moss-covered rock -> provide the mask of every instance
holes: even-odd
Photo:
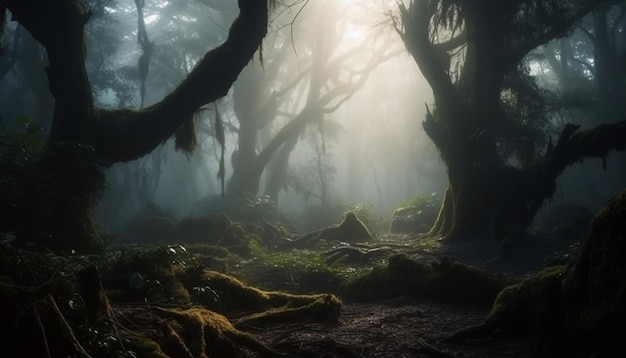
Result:
[[[626,190],[604,207],[593,220],[590,233],[583,245],[578,261],[565,283],[564,292],[567,310],[566,321],[566,328],[584,350],[592,351],[599,350],[607,353],[611,346],[620,345],[623,338],[618,327],[626,326]]]
[[[554,266],[546,268],[538,273],[516,284],[504,288],[498,295],[492,307],[489,317],[480,325],[467,328],[457,332],[447,339],[451,342],[474,338],[484,337],[499,331],[511,334],[520,334],[526,336],[530,335],[535,348],[543,350],[550,346],[553,342],[563,338],[563,302],[561,292],[562,281],[566,272],[566,266]]]
[[[476,267],[443,259],[439,262],[424,263],[413,260],[403,254],[398,254],[390,257],[387,266],[376,266],[370,273],[363,276],[347,280],[340,288],[340,296],[350,300],[361,301],[367,301],[385,299],[401,296],[439,300],[449,302],[465,303],[482,306],[490,306],[499,292],[508,285],[514,282],[513,279],[491,273]]]
[[[430,195],[417,197],[406,203],[402,206],[395,209],[392,215],[391,222],[389,228],[389,232],[394,233],[403,233],[426,232],[431,228],[437,217],[438,212],[441,205],[441,197],[435,193]]]
[[[621,195],[609,202],[593,220],[592,227],[576,262],[565,265],[549,267],[515,285],[507,287],[499,294],[488,318],[481,325],[461,330],[450,337],[448,341],[456,341],[487,336],[497,331],[514,332],[529,337],[538,349],[560,356],[568,356],[574,352],[578,356],[611,356],[622,347],[623,329],[626,321],[626,190]]]
[[[340,223],[325,228],[314,232],[309,233],[293,241],[284,243],[277,248],[279,250],[304,249],[309,249],[317,246],[321,243],[337,242],[358,243],[373,241],[374,237],[366,226],[357,216],[354,212],[347,212]]]

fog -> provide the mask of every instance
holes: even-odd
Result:
[[[304,108],[313,91],[319,91],[317,101],[329,109],[320,120],[312,121],[303,129],[289,158],[288,167],[290,182],[282,186],[275,200],[280,211],[296,223],[307,215],[307,207],[320,206],[320,173],[324,176],[328,206],[345,208],[355,204],[367,205],[380,216],[389,218],[395,208],[413,197],[443,192],[447,184],[445,170],[432,143],[421,128],[426,103],[432,103],[432,93],[393,28],[388,11],[393,2],[375,2],[366,6],[353,1],[321,2],[301,4],[275,15],[264,43],[262,64],[258,57],[244,70],[235,86],[246,87],[248,82],[260,92],[254,101],[263,102],[286,86],[293,87],[280,95],[276,118],[269,118],[257,135],[256,152],[260,152],[276,133]],[[213,136],[214,106],[208,106],[196,126],[199,145],[191,157],[176,151],[171,140],[154,154],[134,162],[115,165],[108,174],[109,194],[101,206],[102,221],[115,228],[114,223],[141,210],[142,195],[149,195],[148,200],[180,217],[199,214],[195,205],[198,199],[221,195],[221,186],[216,176],[219,164],[219,150]],[[158,54],[177,53],[178,58],[154,59],[146,83],[146,105],[156,102],[175,86],[201,55],[207,39],[213,39],[213,46],[218,44],[236,13],[234,8],[221,14],[196,4],[183,10],[190,15],[177,15],[178,23],[160,17],[157,11],[168,6],[164,3],[145,10],[147,32]],[[237,150],[240,121],[234,108],[233,89],[217,106],[226,123],[226,183],[234,171],[232,158]],[[132,66],[141,53],[135,41],[136,30],[129,26],[128,33],[111,60],[111,66]],[[151,186],[145,194],[123,190],[127,176],[145,176],[142,186]],[[135,8],[119,6],[108,10],[126,24],[134,24]],[[314,68],[316,51],[326,57],[321,67],[339,57],[334,68]],[[115,98],[109,90],[98,97],[102,104],[114,106]],[[257,196],[263,195],[270,179],[267,168],[263,174]],[[353,88],[332,94],[340,85],[333,82],[352,83]],[[179,54],[181,43],[187,47],[198,46],[192,53]],[[312,89],[314,71],[323,83],[319,89]],[[103,207],[115,207],[115,217],[106,217]],[[131,103],[139,103],[137,90]],[[200,34],[200,23],[209,25]],[[374,58],[374,53],[385,54],[385,58]],[[318,26],[328,28],[323,35]],[[323,43],[316,36],[325,36]],[[206,15],[211,21],[201,21]],[[157,177],[149,171],[159,171]],[[173,64],[177,70],[166,67]]]
[[[249,192],[244,184],[239,192],[252,197],[260,197],[271,192],[279,210],[291,221],[303,223],[314,209],[335,208],[340,211],[355,205],[369,205],[373,212],[388,219],[394,210],[414,197],[441,195],[447,186],[446,170],[434,145],[421,128],[427,106],[433,103],[432,92],[394,28],[395,1],[319,0],[298,2],[273,12],[268,34],[261,49],[225,98],[200,110],[195,121],[197,145],[192,155],[176,151],[173,140],[169,140],[153,153],[137,161],[114,165],[107,174],[108,192],[98,208],[98,217],[104,229],[115,231],[124,220],[152,203],[178,217],[201,215],[197,202],[207,198],[217,198],[234,186],[232,179],[237,171],[245,171],[244,159],[250,165],[261,161],[264,151],[289,123],[305,118],[300,129],[276,149],[262,171],[256,192]],[[207,50],[221,44],[237,12],[236,1],[148,1],[144,13],[147,35],[155,45],[145,85],[144,107],[160,100],[178,84]],[[132,1],[111,1],[88,25],[88,66],[98,106],[140,108],[140,78],[136,67],[143,50],[137,44],[137,11]],[[623,185],[623,176],[602,169],[602,163],[593,160],[571,167],[562,175],[552,203],[575,202],[597,209]],[[25,116],[45,127],[49,124],[49,110],[52,104],[45,90],[44,71],[29,72],[31,89],[18,105],[5,103],[4,120]],[[215,137],[215,123],[218,115],[225,127],[225,189],[218,179],[220,149]],[[535,62],[532,67],[546,88],[556,85],[549,71],[542,71]],[[25,78],[16,73],[3,83],[5,94]],[[623,156],[608,157],[608,167],[623,167]],[[6,33],[16,33],[15,24],[8,24]],[[280,163],[281,155],[289,157],[286,166]]]

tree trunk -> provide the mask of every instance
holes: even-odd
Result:
[[[585,131],[577,132],[578,126],[569,124],[564,128],[555,146],[550,145],[542,158],[529,168],[519,169],[508,166],[464,168],[449,168],[450,184],[446,193],[438,219],[429,234],[453,240],[477,237],[497,239],[506,246],[519,237],[528,227],[546,199],[550,198],[556,190],[556,180],[565,168],[586,158],[596,157],[604,158],[613,150],[626,151],[626,120],[613,124],[603,124]]]
[[[460,170],[451,170],[449,175],[450,183],[443,199],[442,207],[435,223],[428,235],[442,237],[450,241],[476,238],[477,239],[487,239],[495,235],[500,236],[501,232],[493,232],[497,228],[492,227],[492,219],[500,208],[502,198],[506,196],[517,184],[521,175],[518,169],[507,166],[489,168],[464,168]]]
[[[544,12],[549,10],[538,5],[538,10],[528,11],[515,2],[490,1],[488,7],[477,2],[413,0],[399,5],[402,28],[396,28],[433,91],[436,112],[428,110],[423,126],[426,133],[435,143],[448,170],[449,184],[440,213],[430,233],[451,240],[479,237],[492,237],[505,242],[516,237],[528,227],[542,203],[555,192],[555,180],[565,167],[588,157],[604,157],[612,150],[624,150],[626,122],[603,126],[576,134],[578,127],[570,125],[565,127],[555,147],[549,146],[545,156],[527,168],[517,169],[506,165],[509,158],[498,146],[498,142],[507,141],[506,127],[520,119],[505,112],[501,104],[507,93],[504,87],[506,75],[515,73],[523,58],[532,50],[563,33],[598,4],[591,2],[573,10],[566,7],[561,8],[565,15],[554,14],[554,21],[546,21]],[[533,23],[541,24],[541,31],[524,33],[524,28]],[[450,66],[452,56],[458,61],[456,70]],[[439,32],[452,33],[452,37],[440,36]],[[452,55],[462,52],[463,56]]]
[[[55,100],[52,128],[46,151],[42,157],[41,170],[46,182],[40,197],[33,200],[44,201],[32,206],[45,220],[28,229],[30,233],[24,240],[33,240],[42,236],[53,238],[42,243],[47,247],[66,250],[93,251],[97,234],[92,221],[93,207],[104,182],[104,169],[114,163],[136,159],[148,153],[173,135],[177,128],[192,116],[197,109],[226,95],[239,73],[254,55],[267,31],[267,3],[263,0],[239,0],[240,14],[231,27],[227,40],[220,46],[208,52],[184,81],[160,102],[141,110],[96,110],[94,106],[91,88],[85,66],[84,28],[91,15],[80,0],[8,0],[4,3],[15,19],[31,33],[46,49],[49,61],[47,72],[50,91]]]
[[[282,146],[278,154],[271,160],[269,176],[265,188],[265,195],[270,196],[277,204],[279,192],[282,188],[286,187],[288,178],[288,164],[290,155],[298,141],[298,137],[293,136]]]

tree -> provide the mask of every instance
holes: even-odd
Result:
[[[346,45],[344,28],[348,26],[347,21],[341,18],[340,4],[334,1],[317,3],[317,8],[295,24],[297,35],[305,34],[296,38],[293,45],[287,31],[283,31],[283,37],[276,38],[276,44],[267,51],[275,51],[274,56],[266,59],[266,68],[262,72],[258,66],[248,66],[235,85],[233,93],[234,108],[239,124],[237,131],[238,147],[232,159],[233,172],[228,184],[227,193],[234,196],[245,194],[256,195],[260,190],[262,174],[271,162],[272,170],[266,191],[275,200],[280,186],[286,183],[287,164],[291,153],[307,126],[320,123],[329,114],[334,112],[363,86],[374,68],[395,53],[387,50],[388,44],[382,42],[373,44],[368,39]],[[299,53],[296,63],[285,59],[293,46],[306,47]],[[264,141],[260,140],[262,130],[269,132],[272,123],[277,129]],[[314,6],[308,3],[307,10]]]
[[[554,181],[564,168],[587,157],[605,157],[611,150],[626,150],[626,122],[606,124],[579,133],[577,125],[565,125],[556,144],[543,138],[538,116],[546,118],[546,111],[536,111],[545,106],[523,60],[529,52],[555,38],[566,35],[568,30],[583,17],[598,6],[598,2],[526,1],[411,0],[407,5],[400,3],[400,21],[396,23],[396,29],[433,91],[435,103],[433,111],[428,111],[423,127],[438,149],[448,170],[449,183],[439,216],[429,234],[451,240],[472,237],[514,238],[525,230],[544,201],[555,193]],[[542,156],[539,151],[542,147],[545,151]]]
[[[8,0],[1,3],[3,15],[6,9],[46,49],[49,64],[46,69],[50,91],[55,101],[50,134],[39,168],[49,174],[54,187],[41,206],[47,208],[45,224],[27,234],[29,241],[40,231],[45,231],[52,239],[47,244],[62,250],[93,250],[97,236],[91,220],[96,193],[103,180],[102,170],[115,163],[136,159],[148,153],[171,136],[183,123],[192,119],[194,112],[204,104],[212,102],[226,94],[242,69],[252,59],[267,31],[267,2],[263,0],[238,0],[240,14],[230,28],[229,36],[223,44],[207,53],[190,73],[175,89],[159,102],[140,110],[121,109],[113,110],[96,108],[89,79],[85,67],[85,27],[92,14],[79,0],[61,0],[53,2],[42,0]]]
[[[569,37],[551,41],[546,46],[533,51],[533,64],[538,67],[537,76],[543,87],[554,89],[559,104],[563,106],[560,117],[579,124],[586,128],[605,122],[616,122],[623,118],[626,73],[625,69],[626,51],[624,33],[626,4],[608,2],[584,17]],[[616,153],[602,159],[602,166],[605,170],[610,167],[609,173],[598,175],[598,161],[588,161],[570,168],[558,179],[559,186],[570,200],[578,201],[593,208],[598,208],[604,204],[606,199],[622,188],[626,175],[625,153]]]

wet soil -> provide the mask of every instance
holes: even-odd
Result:
[[[489,309],[427,301],[403,297],[399,297],[388,301],[363,303],[345,302],[338,322],[330,324],[309,323],[305,322],[267,327],[250,327],[250,332],[271,346],[294,357],[518,357],[523,358],[541,356],[533,348],[530,342],[522,337],[498,336],[456,344],[442,343],[443,339],[460,329],[479,324],[489,315]],[[559,241],[530,236],[522,242],[517,242],[508,255],[503,256],[501,246],[496,242],[474,241],[444,245],[427,250],[403,250],[417,260],[433,261],[443,257],[478,266],[496,272],[516,277],[525,277],[552,263],[570,260],[576,256],[579,246],[577,241]],[[398,238],[388,238],[388,243],[397,242]],[[406,248],[414,247],[415,242],[407,243]],[[404,237],[404,243],[416,240]]]

